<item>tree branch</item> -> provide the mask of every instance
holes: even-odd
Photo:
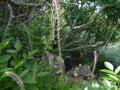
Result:
[[[90,21],[82,25],[78,26],[76,26],[72,29],[71,30],[70,32],[64,35],[62,39],[63,41],[63,46],[64,44],[67,39],[67,37],[68,39],[70,35],[70,37],[74,35],[76,34],[74,33],[77,33],[87,30],[87,28],[93,24],[93,22],[95,22],[98,17],[103,10],[109,7],[111,7],[115,5],[115,4],[112,5],[110,4],[106,5],[105,4],[97,14],[96,12],[96,14],[93,19],[93,20]]]
[[[94,72],[96,67],[97,61],[97,51],[94,51],[94,59],[93,63],[94,61],[93,65],[92,76],[92,78],[94,78]]]
[[[75,48],[69,49],[64,49],[63,47],[63,51],[67,52],[72,51],[81,50],[90,48],[94,48],[93,49],[104,45],[105,43],[103,41],[102,43],[91,45],[84,46]]]
[[[44,4],[42,3],[46,1],[42,1],[41,3],[32,3],[20,2],[22,1],[19,2],[15,0],[12,0],[10,1],[17,5],[30,6],[35,6],[35,7],[43,5]]]

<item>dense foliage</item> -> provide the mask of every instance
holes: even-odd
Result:
[[[1,0],[0,3],[0,90],[53,90],[115,90],[120,90],[120,70],[119,51],[120,25],[120,0]],[[79,73],[76,74],[77,70]],[[88,67],[86,68],[82,66]],[[79,68],[83,67],[83,69]],[[64,69],[63,71],[60,69]]]

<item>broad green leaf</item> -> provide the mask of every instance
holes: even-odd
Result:
[[[72,86],[72,88],[69,89],[69,90],[81,90],[79,86],[75,85]],[[84,88],[84,87],[83,87]],[[83,90],[84,90],[84,89]]]
[[[28,54],[24,53],[23,52],[23,56],[26,60],[28,58]]]
[[[29,73],[30,69],[28,69],[24,70],[22,73],[21,71],[20,77],[24,77],[25,76]]]
[[[27,84],[26,86],[26,90],[41,90],[36,86],[38,85],[31,84]]]
[[[115,74],[118,74],[120,71],[120,66],[118,66],[115,70]]]
[[[112,75],[116,74],[112,71],[107,69],[101,69],[103,70],[99,70],[101,71],[108,74],[114,74]]]
[[[38,49],[34,50],[30,52],[29,53],[29,57],[33,57],[38,51]]]
[[[111,81],[115,80],[114,79],[108,76],[104,76],[102,77],[105,81],[105,79]]]
[[[24,83],[29,84],[35,84],[36,82],[37,81],[33,80],[33,78],[31,74],[29,73],[27,73],[29,74],[24,77],[23,78]]]
[[[5,49],[9,43],[12,38],[7,38],[9,39],[5,39],[1,44],[0,42],[0,50]]]
[[[92,82],[92,87],[97,87],[98,89],[100,85],[96,82],[94,82],[93,84]]]
[[[20,51],[22,48],[22,42],[21,44],[20,40],[17,40],[15,44],[14,45],[15,49],[18,51]]]
[[[39,72],[37,76],[39,77],[43,77],[44,76],[49,75],[49,72]]]
[[[84,90],[89,90],[88,87],[85,87]]]
[[[105,79],[103,82],[105,86],[110,87],[111,87],[111,82]]]
[[[11,57],[10,55],[1,55],[0,58],[0,63],[3,63],[8,61]]]
[[[16,64],[14,69],[20,68],[20,67],[25,63],[21,61],[17,63],[17,66]]]
[[[13,70],[13,68],[4,68],[6,69],[1,69],[0,72],[1,73],[8,71]]]
[[[114,75],[109,74],[107,75],[117,81],[120,79]]]
[[[17,52],[16,50],[7,50],[7,53],[14,54],[18,53]]]
[[[114,70],[114,66],[109,62],[104,62],[104,64],[106,67],[107,68],[113,71]]]

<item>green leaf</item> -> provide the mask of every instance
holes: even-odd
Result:
[[[105,81],[105,79],[110,81],[114,81],[112,80],[114,79],[108,76],[104,76],[102,77]]]
[[[7,38],[9,39],[5,39],[1,44],[0,42],[0,50],[5,49],[9,43],[12,38]]]
[[[14,69],[20,68],[20,67],[25,63],[21,61],[17,63],[17,66],[16,64]]]
[[[26,84],[26,90],[41,90],[36,86],[38,85],[30,84]]]
[[[31,74],[32,73],[27,73],[29,74],[24,77],[23,78],[24,83],[29,84],[35,84],[36,82],[37,81],[33,80],[33,78]]]
[[[30,69],[27,69],[23,71],[20,75],[20,77],[24,77],[25,76],[29,73]]]
[[[1,73],[12,70],[14,68],[4,68],[6,69],[1,69],[0,72]]]
[[[0,63],[3,63],[8,61],[11,57],[10,55],[1,55],[0,58]]]
[[[120,79],[114,75],[109,74],[107,75],[117,81]]]
[[[114,70],[114,66],[109,62],[104,62],[104,64],[106,67],[107,68],[113,71]]]
[[[37,76],[39,77],[43,77],[44,76],[49,75],[49,72],[39,72]]]
[[[22,44],[19,39],[18,39],[14,45],[15,49],[18,51],[20,51],[22,48]]]
[[[120,66],[118,66],[115,70],[115,74],[118,74],[120,71]]]
[[[29,51],[29,55],[28,53],[29,57],[33,57],[39,50],[37,49],[35,50],[34,50],[30,52]]]
[[[23,52],[23,56],[26,60],[28,58],[28,54],[24,53]]]
[[[111,85],[110,81],[106,80],[103,81],[103,82],[105,86],[110,87],[111,87]]]
[[[89,90],[88,87],[85,87],[84,90]]]
[[[7,50],[7,53],[14,54],[18,53],[17,52],[16,50]]]
[[[114,74],[112,75],[116,74],[112,71],[107,69],[103,69],[99,71],[109,74]]]
[[[92,85],[92,87],[97,87],[98,89],[100,85],[96,82],[93,82]]]

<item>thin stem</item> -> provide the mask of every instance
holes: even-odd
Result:
[[[94,76],[94,72],[96,67],[97,61],[97,51],[94,51],[94,61],[92,73],[92,79]]]
[[[13,14],[13,10],[11,5],[9,4],[8,3],[8,8],[10,12],[10,16],[6,27],[5,30],[4,34],[3,35],[3,39],[1,40],[4,40],[6,36],[7,31],[8,31],[12,21],[14,15]]]

